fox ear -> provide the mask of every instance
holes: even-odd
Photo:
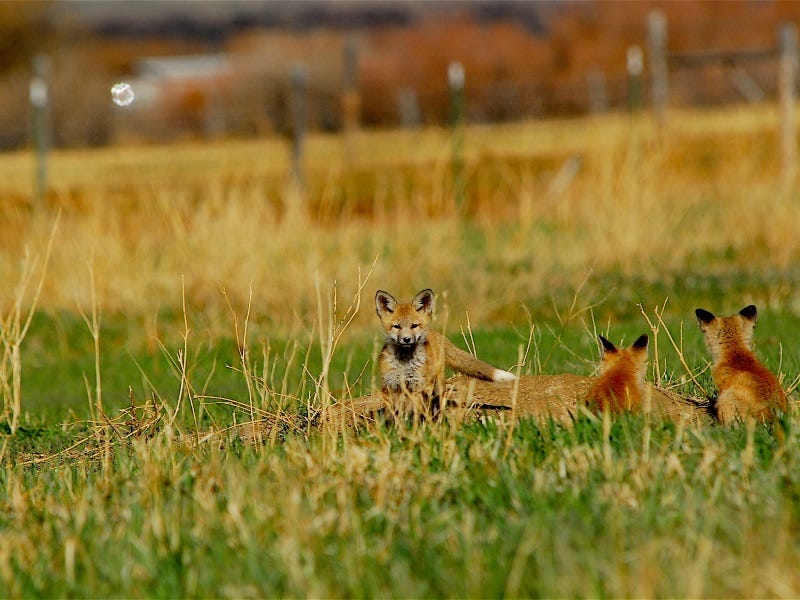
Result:
[[[379,316],[386,313],[394,313],[397,305],[396,299],[390,294],[382,290],[378,290],[375,297],[376,311]]]
[[[701,308],[695,309],[695,315],[702,329],[703,325],[711,323],[716,317],[712,313]]]
[[[632,345],[633,348],[642,350],[647,348],[649,339],[646,333],[640,336]]]
[[[433,291],[430,289],[424,289],[415,296],[412,301],[412,305],[417,312],[424,312],[430,314],[433,312],[435,304],[435,297]]]
[[[615,345],[611,342],[601,335],[598,336],[598,337],[603,347],[604,354],[607,353],[616,353],[617,349]]]
[[[757,317],[757,310],[756,306],[751,304],[741,310],[738,314],[749,320],[755,321]]]

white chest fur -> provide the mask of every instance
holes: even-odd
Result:
[[[411,348],[406,348],[392,344],[386,347],[387,356],[384,362],[384,373],[382,382],[383,388],[396,392],[406,391],[411,392],[416,392],[424,389],[425,379],[425,363],[428,358],[426,344],[420,343]]]

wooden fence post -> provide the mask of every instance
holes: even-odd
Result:
[[[416,91],[411,87],[406,86],[400,89],[397,93],[396,98],[398,110],[400,117],[400,121],[403,128],[417,128],[422,122],[421,109],[420,111],[419,102]]]
[[[668,90],[668,72],[666,52],[667,38],[667,21],[663,12],[655,10],[650,13],[648,19],[648,47],[649,51],[652,99],[655,115],[659,126],[663,126],[666,122],[666,114]]]
[[[597,68],[587,71],[586,76],[587,86],[589,97],[589,106],[591,114],[600,114],[607,113],[609,105],[606,78],[604,70]]]
[[[307,74],[305,66],[299,62],[291,66],[289,75],[288,112],[289,129],[291,148],[291,159],[289,179],[285,196],[286,222],[295,225],[302,223],[306,215],[306,185],[303,166],[305,138],[307,123]]]
[[[358,67],[358,50],[355,38],[350,36],[345,44],[344,51],[344,86],[342,102],[343,106],[343,126],[345,153],[345,162],[350,165],[357,160],[356,152],[357,137],[359,125],[361,100],[359,93],[357,73]]]
[[[46,55],[41,54],[34,56],[33,65],[33,76],[30,82],[29,91],[29,99],[32,108],[33,132],[36,160],[35,187],[35,204],[40,207],[46,195],[47,183],[47,157],[50,144],[48,83],[50,68],[50,60]]]
[[[465,198],[465,184],[463,151],[464,141],[463,125],[464,113],[464,95],[465,73],[463,65],[457,61],[452,61],[448,67],[448,81],[450,92],[451,133],[452,137],[451,156],[451,163],[453,182],[453,193],[457,212],[461,214]]]
[[[792,182],[797,172],[797,130],[795,114],[796,88],[798,61],[798,36],[796,26],[792,23],[787,23],[781,26],[779,36],[780,59],[779,74],[779,92],[782,153],[782,169],[784,182]]]

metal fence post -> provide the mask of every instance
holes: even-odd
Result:
[[[463,65],[457,61],[449,63],[448,72],[448,81],[450,93],[451,133],[452,138],[451,155],[451,163],[453,183],[453,191],[456,209],[460,214],[463,210],[465,197],[465,183],[463,150],[464,142],[463,124],[464,116],[464,95],[465,73]]]
[[[32,124],[36,161],[35,184],[35,204],[39,206],[43,203],[47,188],[47,157],[50,145],[49,114],[48,106],[49,102],[48,82],[50,71],[50,59],[46,55],[40,54],[33,59],[33,76],[30,82],[29,91],[29,98],[32,110]]]
[[[626,58],[627,80],[628,110],[632,113],[637,112],[641,109],[643,104],[642,81],[642,76],[644,63],[643,52],[640,46],[636,45],[632,45],[627,48]]]

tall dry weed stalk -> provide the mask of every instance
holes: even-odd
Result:
[[[100,360],[101,356],[100,348],[101,318],[100,308],[98,303],[93,263],[90,259],[88,266],[91,305],[89,314],[79,305],[78,310],[92,338],[93,343],[95,376],[94,381],[94,397],[88,380],[84,374],[89,401],[90,413],[96,420],[104,413],[102,397],[102,381]]]
[[[377,256],[364,276],[359,267],[357,285],[352,299],[342,316],[338,316],[337,299],[337,288],[335,282],[330,297],[323,301],[320,282],[316,281],[316,292],[318,316],[319,339],[321,352],[322,366],[319,377],[315,379],[316,389],[313,404],[309,406],[309,414],[319,414],[328,409],[334,400],[329,389],[329,376],[334,354],[341,341],[343,335],[356,317],[360,309],[362,293],[375,268],[378,258]]]
[[[654,317],[650,317],[643,305],[638,305],[640,312],[650,328],[653,335],[654,356],[652,360],[654,379],[657,385],[663,384],[661,365],[658,352],[659,333],[663,330],[687,376],[700,392],[707,396],[707,392],[696,378],[700,373],[696,373],[689,365],[684,353],[683,322],[680,323],[680,331],[677,342],[664,320],[664,315],[668,299],[665,300],[661,307],[655,307],[653,311]],[[700,369],[701,372],[707,369],[708,365]]]
[[[19,279],[14,292],[13,302],[5,315],[0,312],[0,347],[2,351],[0,358],[0,391],[3,407],[2,419],[7,423],[11,434],[15,434],[19,426],[22,409],[22,347],[29,330],[43,287],[60,219],[60,214],[56,217],[42,257],[33,254],[27,247],[21,264]]]

